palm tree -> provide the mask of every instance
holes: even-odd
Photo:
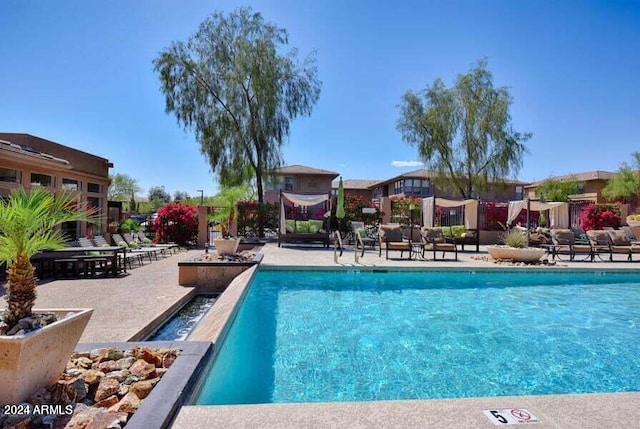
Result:
[[[30,316],[36,297],[36,283],[35,270],[30,261],[31,256],[46,248],[56,249],[63,246],[66,238],[58,226],[65,222],[82,221],[97,222],[96,209],[89,209],[86,203],[78,203],[76,194],[64,192],[56,196],[44,188],[37,188],[28,193],[23,187],[12,192],[8,200],[0,200],[0,262],[7,262],[7,294],[5,298],[8,304],[3,320],[8,326],[7,330],[11,329],[20,319]]]

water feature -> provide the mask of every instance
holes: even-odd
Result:
[[[198,295],[184,306],[171,318],[148,338],[148,341],[164,341],[185,340],[191,331],[213,305],[217,299],[217,295]]]

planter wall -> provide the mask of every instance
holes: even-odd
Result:
[[[26,399],[35,391],[43,387],[49,387],[56,382],[63,371],[92,314],[93,309],[34,309],[32,313],[54,313],[61,318],[71,312],[74,314],[23,336],[0,336],[0,393],[0,404],[17,404]]]
[[[545,249],[535,248],[516,248],[505,246],[487,246],[487,250],[492,258],[496,260],[511,260],[515,262],[524,262],[531,263],[538,262],[546,252]]]

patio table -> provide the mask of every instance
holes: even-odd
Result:
[[[58,249],[47,249],[43,250],[42,254],[55,255],[60,254],[62,258],[66,254],[81,254],[85,255],[89,252],[99,252],[102,254],[111,254],[110,259],[111,257],[112,275],[117,276],[119,271],[118,254],[122,253],[124,262],[126,255],[126,247],[122,246],[94,246],[92,247],[65,247]],[[126,274],[126,263],[123,262],[123,270]]]

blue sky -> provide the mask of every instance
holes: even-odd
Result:
[[[178,189],[196,197],[199,188],[212,195],[218,188],[192,134],[181,129],[173,116],[164,113],[164,100],[151,61],[174,40],[186,40],[209,14],[217,10],[228,12],[240,6],[250,5],[268,21],[288,29],[290,46],[298,48],[301,57],[315,50],[322,92],[311,116],[295,120],[284,153],[285,164],[301,164],[340,172],[344,178],[385,179],[418,167],[393,167],[392,161],[418,161],[417,150],[404,143],[396,127],[401,96],[406,90],[421,90],[440,76],[450,86],[459,73],[466,72],[481,58],[486,57],[496,86],[508,86],[514,99],[511,113],[515,130],[533,132],[518,179],[531,180],[597,169],[614,171],[640,147],[640,54],[640,1],[404,1],[308,0],[255,1],[135,0],[90,1],[82,0],[1,0],[0,5],[0,131],[30,133],[107,158],[115,164],[113,172],[129,174],[145,188],[162,185],[171,193]]]

